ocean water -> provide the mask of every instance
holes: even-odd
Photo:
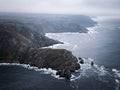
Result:
[[[48,70],[44,69],[39,69],[36,67],[30,67],[29,65],[9,64],[4,63],[0,64],[0,90],[120,90],[120,18],[107,18],[109,17],[101,18],[101,17],[96,19],[98,23],[99,24],[94,27],[88,28],[90,31],[87,33],[47,33],[46,36],[64,42],[64,44],[59,44],[51,46],[49,47],[52,48],[64,48],[71,51],[75,56],[84,58],[85,64],[81,65],[81,69],[76,71],[72,76],[71,80],[66,80],[62,78],[58,78],[55,74],[56,71],[49,69]],[[94,67],[90,65],[91,61],[95,62],[94,63]]]

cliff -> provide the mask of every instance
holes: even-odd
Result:
[[[57,43],[61,43],[61,42],[50,39],[39,33],[34,30],[32,30],[28,27],[24,26],[25,25],[17,22],[10,21],[8,22],[0,23],[0,62],[9,63],[15,63],[15,62],[23,64],[29,64],[32,66],[36,66],[40,68],[51,68],[58,71],[56,74],[60,75],[60,77],[64,77],[68,79],[70,79],[71,75],[71,73],[80,68],[80,66],[77,62],[77,61],[76,57],[73,56],[71,52],[64,49],[41,49],[41,47],[52,45]]]

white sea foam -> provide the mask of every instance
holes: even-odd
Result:
[[[93,33],[97,33],[98,32],[94,29],[98,27],[98,25],[94,26],[96,27],[92,27],[88,28],[89,32],[88,33],[84,33],[74,32],[76,33],[72,32],[58,33],[47,33],[44,35],[52,39],[58,40],[64,43],[65,44],[57,44],[47,47],[43,47],[45,48],[49,48],[62,49],[66,49],[72,51],[74,55],[74,51],[76,54],[76,52],[82,45],[86,45],[86,47],[88,43],[92,40],[96,39],[93,34]],[[81,40],[78,39],[81,38]],[[84,43],[86,44],[83,44]]]
[[[115,76],[116,77],[120,78],[120,70],[114,69],[111,70],[114,72]]]
[[[94,70],[92,71],[98,74],[98,76],[103,76],[107,74],[109,74],[105,67],[103,66],[98,66],[98,65],[94,63],[93,67],[91,64],[91,62],[94,62],[94,60],[90,58],[81,58],[84,60],[84,64],[80,64],[81,68],[78,70],[76,70],[76,73],[78,74],[73,74],[71,78],[71,81],[74,81],[81,78],[83,76],[87,76],[88,78],[88,74],[86,74],[87,72],[86,71],[90,69],[90,70]]]
[[[116,79],[115,78],[116,85],[115,90],[120,90],[120,80]]]
[[[47,33],[46,36],[48,36],[50,38],[59,40],[66,43],[63,44],[53,45],[52,48],[66,48],[68,50],[72,51],[74,55],[77,55],[73,52],[79,48],[79,45],[75,43],[78,43],[76,42],[72,43],[72,44],[68,41],[70,43],[64,42],[68,40],[65,39],[67,36],[70,38],[71,38],[73,37],[70,35],[75,35],[76,37],[76,35],[80,37],[81,36],[86,38],[82,38],[82,40],[82,41],[80,41],[79,42],[81,46],[83,42],[81,42],[83,41],[90,41],[88,40],[92,38],[93,40],[94,38],[92,34],[95,33],[97,33],[95,29],[98,28],[99,25],[94,26],[96,27],[88,28],[89,32],[87,33],[69,33],[71,32],[67,33],[56,33],[58,34],[54,33]],[[80,65],[81,67],[81,69],[76,71],[75,73],[78,73],[76,74],[73,73],[71,79],[71,81],[73,81],[77,79],[81,78],[81,76],[85,76],[87,75],[86,72],[87,71],[90,69],[92,69],[92,71],[96,73],[100,76],[106,75],[108,72],[107,72],[105,67],[103,66],[98,66],[98,65],[94,63],[94,66],[91,65],[91,62],[94,62],[94,60],[90,58],[83,58],[84,62],[85,63]],[[71,36],[71,37],[70,37],[69,36]]]
[[[120,90],[120,70],[114,69],[111,70],[113,71],[116,84],[115,90]]]
[[[95,30],[101,25],[99,24],[98,24],[93,27],[88,27],[87,29],[89,30],[88,33],[89,34],[99,33]]]
[[[116,84],[117,83],[120,83],[118,79],[115,79]]]
[[[93,59],[89,58],[83,58],[85,62],[85,64],[81,65],[81,69],[85,70],[89,69],[93,69],[93,71],[97,73],[97,74],[103,76],[101,75],[106,75],[108,73],[104,66],[99,66],[96,64],[95,64]],[[93,62],[94,63],[92,67],[91,62]]]
[[[86,75],[86,70],[91,69],[92,65],[91,67],[91,61],[93,61],[93,59],[89,58],[81,58],[84,60],[84,64],[80,64],[81,68],[78,70],[76,70],[77,75],[76,73],[75,75],[73,72],[71,79],[71,81],[74,81],[81,78],[82,76],[86,76],[87,74]],[[79,58],[78,61],[79,63]]]
[[[54,77],[58,79],[63,79],[65,78],[60,78],[58,74],[57,76],[56,73],[57,71],[50,68],[46,69],[47,68],[42,68],[40,69],[37,67],[30,66],[29,64],[25,64],[13,63],[0,63],[0,66],[5,65],[14,65],[23,67],[29,69],[33,69],[33,70],[41,72],[43,74],[49,74]],[[91,62],[93,62],[93,59],[89,58],[83,58],[84,62],[84,64],[81,64],[81,69],[75,71],[75,73],[72,73],[71,81],[74,81],[81,78],[81,76],[85,76],[86,75],[85,71],[89,69],[91,69],[92,65],[91,67]],[[103,75],[107,72],[105,71],[103,66],[99,67],[96,65],[94,65],[95,69],[94,67],[94,71],[101,75]],[[113,71],[115,71],[114,69]],[[78,74],[75,74],[76,73]]]
[[[78,32],[65,32],[61,33],[47,33],[44,35],[50,38],[53,38],[55,35],[55,37],[59,37],[64,35],[72,35],[81,34]],[[58,36],[56,35],[59,34]],[[59,35],[60,35],[61,36],[59,36]]]
[[[84,70],[92,68],[91,67],[91,62],[95,61],[94,60],[90,58],[81,58],[84,60],[84,64],[81,64],[81,69]]]
[[[70,44],[66,42],[61,41],[65,44],[57,44],[50,46],[47,47],[50,48],[57,48],[63,46],[70,46]]]
[[[59,78],[59,75],[56,75],[56,73],[57,71],[50,68],[46,69],[47,68],[40,68],[40,69],[37,67],[30,66],[29,64],[25,64],[15,63],[0,63],[0,66],[7,65],[11,65],[20,66],[28,69],[32,69],[36,71],[39,71],[44,74],[49,74],[54,77],[58,79],[62,79],[64,78]]]
[[[57,44],[47,47],[42,47],[45,48],[62,48],[60,47],[64,48],[61,46],[67,46],[68,50],[72,51],[76,50],[79,46],[75,44],[71,44],[65,41],[62,41],[63,40],[65,39],[61,39],[61,37],[66,38],[63,36],[68,35],[79,35],[77,36],[83,35],[83,36],[87,37],[85,35],[91,34],[92,31],[92,33],[96,32],[95,33],[97,32],[93,29],[97,27],[96,25],[96,27],[88,28],[89,32],[87,33],[80,33],[76,32],[76,33],[71,32],[63,33],[56,33],[58,34],[54,33],[46,33],[45,37],[46,36],[53,39],[59,40],[62,42],[64,42],[64,44]],[[94,59],[88,58],[83,58],[83,59],[85,63],[83,64],[81,64],[81,69],[77,70],[76,71],[77,75],[73,74],[72,75],[71,80],[75,80],[80,78],[80,77],[85,75],[86,74],[85,71],[92,68],[91,63],[93,60]],[[60,79],[64,79],[63,78],[59,78],[59,77],[60,76],[56,75],[56,71],[49,68],[50,69],[44,69],[46,68],[40,69],[39,69],[36,67],[31,67],[30,65],[15,63],[11,64],[7,63],[5,63],[1,65],[19,65],[26,68],[30,69],[34,69],[36,71],[40,71],[44,73],[45,74],[50,74],[56,78]],[[106,72],[104,67],[103,66],[99,67],[98,65],[94,64],[94,72],[96,72],[101,75],[104,75]],[[88,40],[88,38],[85,38],[86,39],[84,40],[84,38],[82,39],[85,41],[86,40]],[[82,45],[82,42],[81,43]]]
[[[94,68],[94,72],[98,73],[99,76],[103,76],[107,74],[108,74],[108,72],[104,66],[100,66],[100,68],[98,65],[94,65],[95,69]]]

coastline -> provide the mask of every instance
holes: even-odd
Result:
[[[33,70],[41,73],[42,74],[48,74],[53,77],[59,80],[64,79],[66,79],[64,77],[60,77],[60,75],[56,75],[57,71],[58,70],[54,70],[51,68],[40,68],[33,66],[32,66],[28,64],[12,63],[0,63],[0,66],[19,66],[25,68],[29,70]],[[79,77],[76,77],[76,76],[72,74],[71,79],[70,77],[70,81],[73,81],[77,79]],[[79,70],[77,70],[73,73],[79,72],[80,68]]]

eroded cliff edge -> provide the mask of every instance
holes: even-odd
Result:
[[[70,32],[74,32],[87,33],[88,31],[87,27],[89,27],[96,26],[94,25],[98,23],[94,21],[88,16],[80,15],[49,15],[51,14],[46,15],[42,14],[43,15],[37,14],[25,14],[5,13],[0,13],[0,62],[3,63],[14,63],[29,64],[32,66],[36,66],[40,68],[51,68],[55,70],[57,70],[57,75],[60,75],[60,77],[64,77],[68,79],[70,79],[72,73],[80,68],[80,66],[77,59],[71,52],[64,49],[49,49],[51,48],[42,49],[42,47],[46,47],[54,44],[61,43],[63,43],[55,40],[53,40],[45,36],[45,33],[53,33]]]
[[[47,46],[59,43],[61,43],[61,42],[54,40],[48,38],[41,34],[36,31],[30,29],[20,23],[6,22],[4,23],[0,23],[0,62],[3,63],[14,63],[29,64],[32,66],[36,66],[40,68],[51,68],[55,70],[57,70],[57,75],[60,75],[60,77],[65,77],[66,79],[70,79],[71,75],[74,71],[79,69],[80,67],[80,66],[77,61],[77,58],[74,56],[73,56],[71,52],[64,49],[52,49],[48,48],[44,49],[41,49],[41,47]]]

